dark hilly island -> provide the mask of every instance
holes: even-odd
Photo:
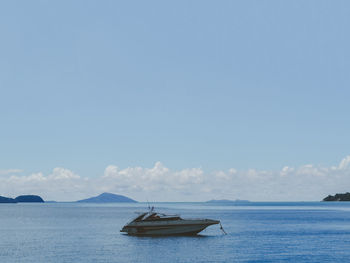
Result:
[[[6,197],[0,196],[0,203],[17,203],[17,201],[15,199]]]
[[[348,191],[347,193],[339,194],[340,193],[333,195],[335,196],[329,195],[322,200],[325,201],[350,201],[350,194]]]
[[[40,196],[34,195],[22,195],[12,199],[14,198],[11,198],[0,196],[0,203],[43,203],[44,201]]]
[[[110,193],[102,193],[100,195],[86,199],[80,200],[75,202],[84,203],[136,203],[138,202],[134,200],[125,196],[121,195],[114,194]]]
[[[36,202],[43,203],[44,201],[40,196],[34,195],[22,195],[15,198],[15,200],[19,203],[31,203]]]

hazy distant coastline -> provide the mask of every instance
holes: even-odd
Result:
[[[223,199],[217,200],[213,199],[213,200],[206,201],[206,203],[220,204],[221,203],[225,204],[238,203],[248,203],[251,201],[247,200],[239,200],[241,199],[231,200]]]

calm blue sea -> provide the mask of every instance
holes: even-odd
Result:
[[[210,227],[199,236],[193,237],[136,237],[124,235],[118,232],[126,222],[135,215],[134,211],[142,211],[147,208],[147,204],[86,204],[64,203],[30,204],[0,204],[0,262],[8,263],[15,262],[37,263],[58,262],[162,262],[350,262],[350,203],[338,203],[298,202],[296,203],[252,203],[237,205],[211,205],[203,203],[158,203],[154,204],[159,212],[180,214],[184,217],[201,217],[221,220],[223,226],[228,234],[224,235],[217,225]]]

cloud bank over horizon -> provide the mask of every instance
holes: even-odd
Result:
[[[115,165],[108,165],[101,176],[96,178],[83,177],[66,168],[57,167],[47,176],[40,172],[22,176],[23,171],[19,169],[0,170],[0,195],[13,197],[23,194],[38,194],[46,200],[73,201],[85,198],[105,192],[109,192],[125,195],[139,201],[198,201],[204,201],[212,199],[245,199],[253,201],[318,201],[329,194],[350,191],[350,155],[343,158],[337,166],[325,167],[309,164],[298,167],[285,166],[280,171],[269,171],[252,169],[242,170],[231,169],[206,172],[201,168],[189,168],[173,171],[168,168],[160,162],[156,162],[152,168],[132,167],[121,169]]]

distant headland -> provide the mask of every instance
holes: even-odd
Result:
[[[0,203],[36,203],[43,203],[44,201],[40,196],[34,195],[20,195],[15,198],[11,198],[0,196]]]
[[[350,201],[350,194],[348,191],[347,193],[339,194],[340,193],[333,195],[335,196],[329,195],[322,200],[325,201]]]

